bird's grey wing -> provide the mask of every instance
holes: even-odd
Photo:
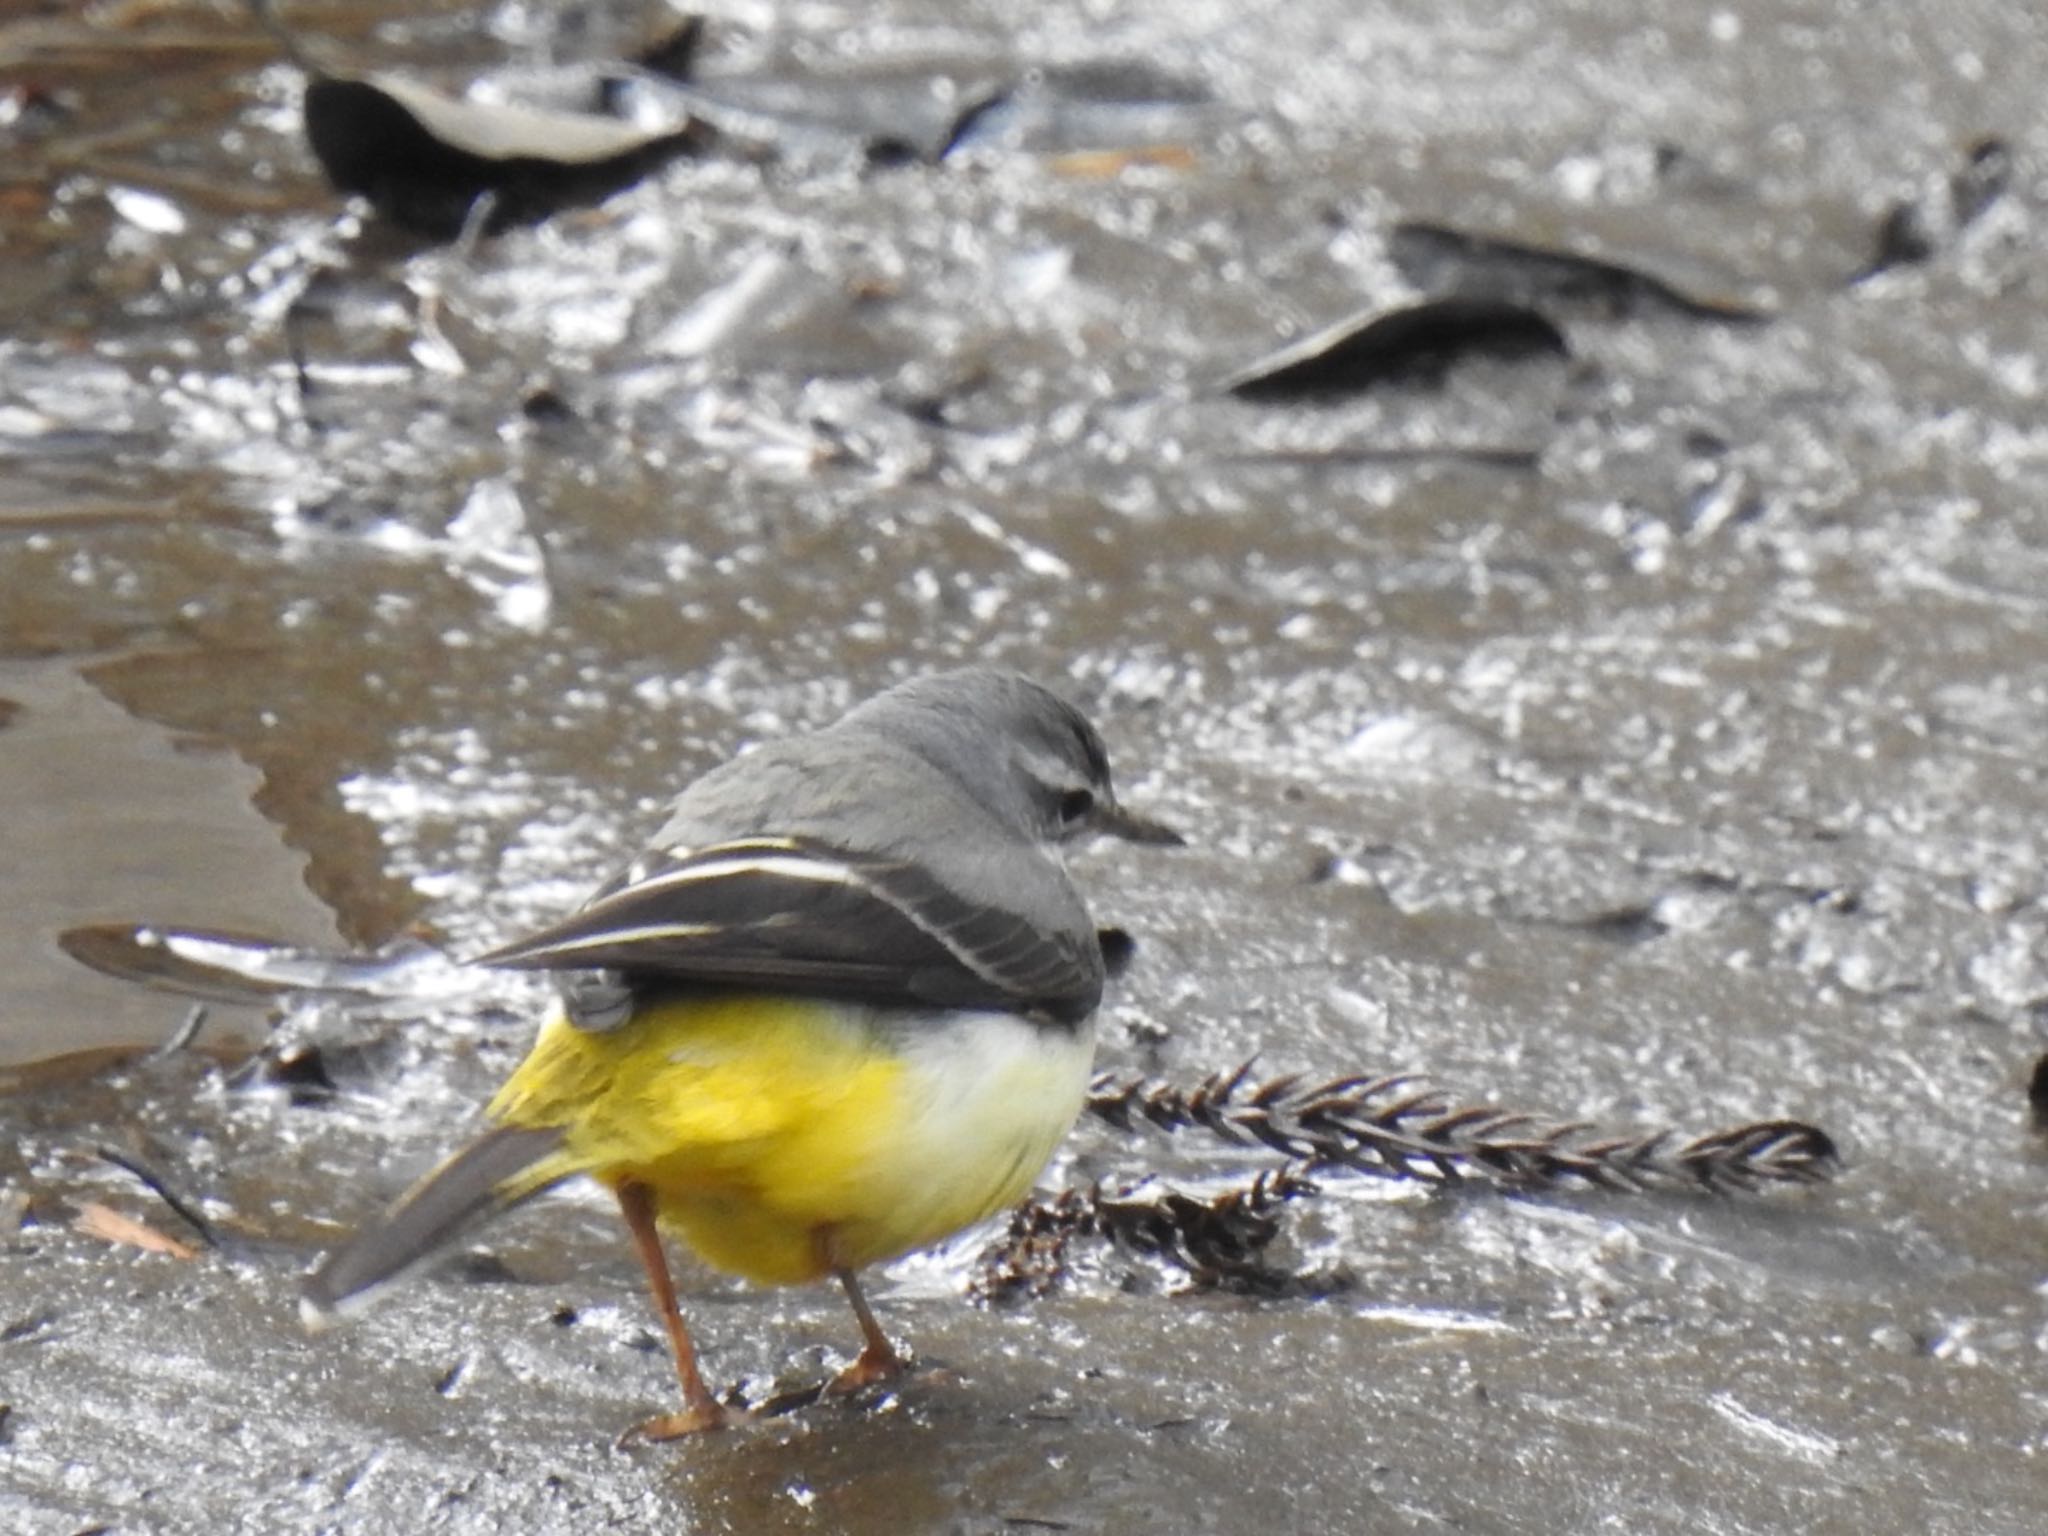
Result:
[[[564,921],[482,957],[479,963],[542,970],[611,969],[633,982],[667,981],[850,998],[886,1005],[1005,1009],[1076,1021],[1095,1009],[1103,982],[1103,962],[1092,928],[1046,928],[987,900],[964,896],[915,861],[841,850],[809,838],[757,837],[730,841],[644,863]]]

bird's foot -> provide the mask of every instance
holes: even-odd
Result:
[[[845,1396],[854,1394],[876,1384],[898,1378],[909,1370],[908,1362],[891,1347],[870,1345],[850,1364],[834,1376],[826,1389],[827,1396]]]
[[[656,1416],[629,1428],[619,1437],[618,1444],[621,1448],[638,1440],[661,1443],[724,1428],[741,1416],[713,1398],[687,1407],[681,1412]]]

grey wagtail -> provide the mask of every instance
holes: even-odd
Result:
[[[873,698],[827,729],[763,746],[709,772],[682,792],[647,850],[570,917],[480,958],[480,963],[558,972],[561,1001],[485,1113],[494,1126],[434,1170],[324,1262],[308,1282],[303,1312],[314,1327],[346,1312],[484,1220],[578,1174],[614,1190],[672,1345],[684,1408],[639,1427],[657,1440],[718,1426],[726,1411],[704,1382],[675,1295],[658,1229],[673,1231],[711,1265],[763,1284],[839,1280],[857,1316],[865,1347],[833,1384],[847,1391],[903,1369],[861,1293],[857,1271],[937,1242],[1021,1198],[1077,1115],[1088,1083],[1105,965],[1096,931],[1060,857],[1063,846],[1097,831],[1144,843],[1180,843],[1179,835],[1118,806],[1103,741],[1074,706],[1017,674],[975,668],[915,680]]]

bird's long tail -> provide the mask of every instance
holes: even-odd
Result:
[[[580,1170],[562,1151],[560,1128],[506,1127],[493,1129],[436,1167],[320,1265],[307,1283],[301,1305],[302,1321],[316,1332],[367,1306],[375,1296],[447,1246],[493,1217],[510,1210]]]

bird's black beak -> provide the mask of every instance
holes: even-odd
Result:
[[[1161,822],[1142,816],[1112,802],[1099,805],[1091,819],[1093,830],[1137,844],[1157,846],[1185,846],[1186,840],[1182,834]]]

